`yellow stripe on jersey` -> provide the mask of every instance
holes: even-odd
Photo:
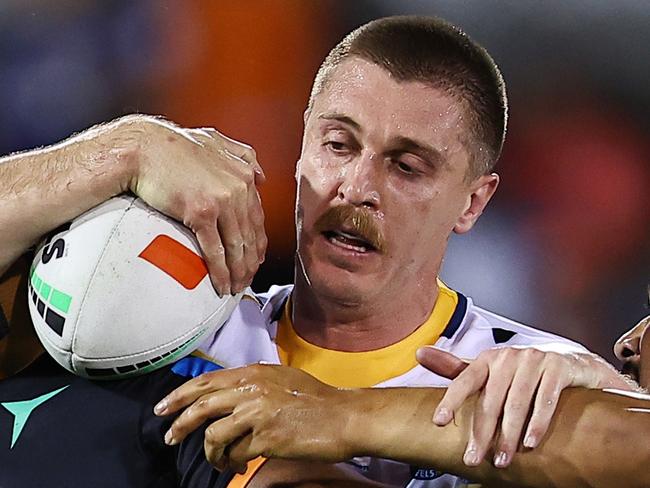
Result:
[[[358,352],[347,352],[325,349],[307,342],[296,333],[292,325],[289,299],[285,305],[282,316],[278,322],[276,341],[278,352],[282,364],[298,368],[307,372],[324,382],[333,386],[348,388],[359,387],[369,387],[406,373],[417,365],[415,353],[420,346],[434,344],[441,335],[451,318],[458,302],[458,295],[439,281],[439,293],[433,309],[428,319],[411,334],[399,342],[377,350]]]

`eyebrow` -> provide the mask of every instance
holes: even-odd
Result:
[[[394,152],[410,152],[420,157],[431,166],[438,166],[444,163],[445,159],[440,151],[431,145],[425,143],[408,137],[398,136],[391,141],[395,148]]]
[[[357,132],[363,132],[360,124],[350,117],[339,113],[326,113],[319,115],[318,119],[331,120],[335,120],[341,122],[354,128]]]
[[[410,152],[420,157],[432,167],[438,166],[444,163],[445,159],[440,151],[434,147],[426,143],[404,136],[398,136],[390,140],[395,149],[390,152],[397,153]],[[325,113],[318,116],[319,119],[326,120],[336,120],[352,127],[358,132],[363,132],[361,125],[349,116],[338,113]]]

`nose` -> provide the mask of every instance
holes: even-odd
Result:
[[[346,165],[342,176],[342,180],[337,192],[338,198],[349,204],[357,206],[362,206],[373,209],[377,209],[380,204],[380,195],[379,190],[381,175],[381,165],[378,160],[378,156],[374,153],[370,153],[362,152],[355,160]]]
[[[637,362],[640,354],[640,349],[639,345],[640,341],[638,336],[628,336],[626,335],[619,339],[614,346],[614,354],[621,362]]]

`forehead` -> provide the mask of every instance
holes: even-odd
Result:
[[[317,118],[325,113],[337,113],[348,116],[360,124],[366,131],[385,136],[415,136],[437,146],[443,146],[456,142],[464,142],[467,131],[463,108],[459,102],[444,90],[416,81],[398,81],[387,71],[381,67],[364,59],[353,57],[344,61],[330,74],[322,92],[315,97],[310,118]]]

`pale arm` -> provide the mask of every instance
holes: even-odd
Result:
[[[115,195],[130,190],[156,209],[183,223],[194,232],[206,260],[212,282],[221,294],[241,291],[249,283],[263,258],[267,242],[264,230],[264,217],[256,186],[264,177],[253,150],[248,146],[228,138],[211,128],[191,129],[181,128],[168,121],[150,116],[132,115],[95,127],[52,146],[0,158],[0,275],[44,234]]]
[[[126,190],[135,160],[137,145],[134,138],[127,135],[110,139],[102,137],[103,128],[96,128],[55,145],[8,156],[0,159],[0,256],[0,275],[44,234],[109,198]]]

